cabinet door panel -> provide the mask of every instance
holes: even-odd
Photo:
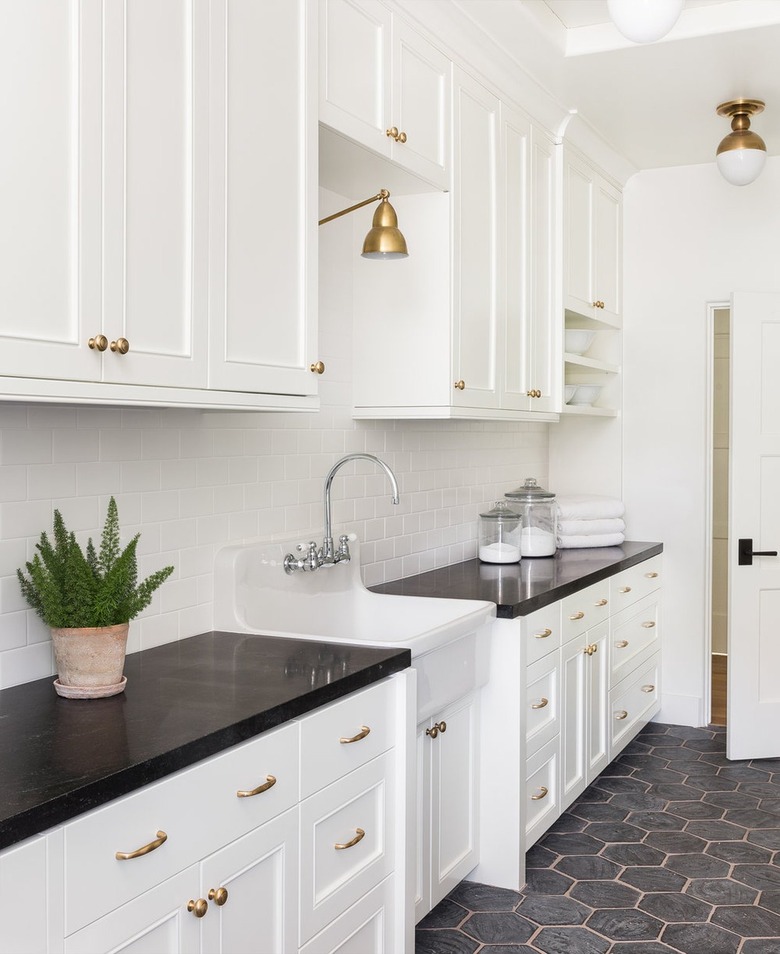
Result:
[[[609,623],[605,622],[587,633],[588,642],[595,649],[592,655],[586,658],[588,685],[588,704],[586,716],[588,782],[596,777],[606,766],[609,760],[608,718],[607,714],[609,695]]]
[[[301,949],[301,954],[393,954],[398,949],[394,942],[394,920],[392,912],[393,898],[392,878],[388,878],[335,920]]]
[[[592,284],[593,268],[593,219],[594,187],[593,174],[587,166],[569,156],[564,173],[564,200],[566,212],[564,268],[564,286],[566,290],[565,306],[578,313],[589,315],[593,313],[594,291]]]
[[[301,0],[268,0],[261,5],[249,0],[213,0],[212,17],[210,196],[211,257],[209,386],[230,390],[305,395],[317,393],[316,375],[310,372],[316,321],[316,232],[314,182],[317,128],[312,104],[316,72],[307,66],[307,54],[312,53],[312,20],[316,7]]]
[[[207,231],[208,7],[205,0],[172,0],[163,4],[114,3],[105,6],[106,67],[104,104],[105,170],[103,233],[104,265],[102,332],[112,341],[123,335],[131,343],[128,355],[105,351],[103,380],[123,383],[202,387],[206,384]]]
[[[454,89],[455,113],[453,180],[454,249],[453,294],[453,380],[464,380],[465,388],[454,391],[454,404],[472,407],[496,407],[499,401],[496,376],[498,247],[497,242],[497,164],[498,100],[467,75],[456,69]]]
[[[586,747],[587,741],[587,711],[588,679],[587,664],[589,660],[584,651],[586,637],[575,639],[564,645],[561,654],[561,669],[563,712],[561,731],[561,764],[562,776],[560,809],[567,807],[584,789],[587,783]]]
[[[621,231],[622,208],[620,193],[603,181],[598,180],[594,194],[595,237],[596,237],[594,270],[595,274],[595,288],[598,298],[604,302],[604,308],[601,313],[601,317],[616,324],[620,324],[622,308],[621,296],[622,250],[622,236]]]
[[[0,954],[43,954],[48,950],[47,939],[47,924],[49,916],[49,900],[47,896],[47,842],[45,837],[38,837],[2,853],[0,863]]]
[[[0,73],[5,91],[0,104],[0,120],[5,146],[0,152],[1,213],[0,220],[0,255],[5,266],[0,272],[0,299],[4,303],[0,334],[0,374],[100,380],[100,354],[87,348],[87,338],[100,333],[100,218],[101,162],[100,119],[102,62],[100,5],[86,0],[40,0],[36,3],[5,3],[0,12]]]

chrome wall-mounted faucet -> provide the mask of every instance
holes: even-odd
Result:
[[[397,505],[400,500],[398,484],[395,475],[389,466],[376,456],[364,453],[352,453],[337,461],[326,475],[324,489],[324,537],[322,545],[318,550],[315,541],[310,541],[307,548],[299,547],[298,550],[307,549],[306,556],[297,560],[293,554],[287,554],[284,559],[284,568],[286,573],[290,574],[298,570],[305,571],[313,571],[323,566],[332,565],[342,562],[349,562],[350,558],[347,535],[341,535],[339,539],[339,549],[335,551],[332,533],[331,510],[331,488],[333,479],[340,468],[345,464],[354,460],[368,460],[374,462],[386,473],[392,488],[392,503]]]

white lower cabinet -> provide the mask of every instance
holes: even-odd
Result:
[[[418,780],[417,894],[415,920],[419,920],[455,887],[475,866],[478,860],[479,826],[478,799],[478,697],[474,692],[447,706],[432,719],[417,727]]]
[[[414,672],[406,670],[73,820],[59,828],[0,853],[0,954],[259,954],[349,954],[395,954],[411,935],[411,890],[406,888],[407,785],[413,784],[410,706],[414,706]],[[300,759],[316,745],[325,755],[322,771],[301,770]]]

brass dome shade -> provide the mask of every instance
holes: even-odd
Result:
[[[717,149],[716,156],[718,167],[725,179],[732,184],[739,185],[748,184],[756,179],[762,170],[766,157],[766,145],[759,135],[750,129],[750,118],[763,111],[765,105],[763,101],[750,99],[737,99],[719,105],[716,110],[719,115],[731,118],[732,131],[722,140]]]
[[[396,212],[388,200],[390,192],[383,188],[377,195],[324,218],[318,221],[320,225],[347,214],[376,201],[381,201],[374,213],[372,227],[363,242],[362,257],[375,259],[391,259],[409,257],[405,238],[398,228],[398,224]]]

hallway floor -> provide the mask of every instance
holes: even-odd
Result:
[[[528,853],[527,889],[523,893],[463,881],[417,927],[416,954],[515,954],[522,952],[562,954],[780,954],[780,759],[730,762],[725,758],[725,727],[692,728],[652,723],[622,752]]]

